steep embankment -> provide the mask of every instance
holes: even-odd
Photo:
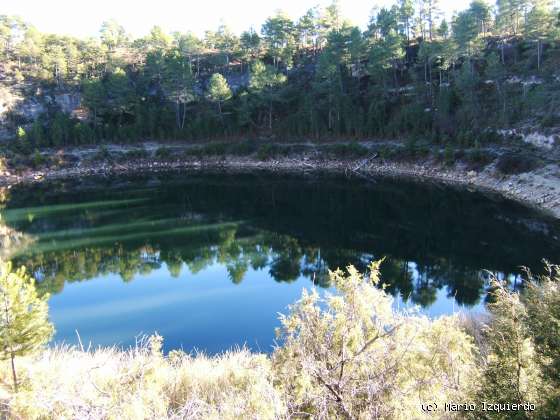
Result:
[[[364,141],[357,143],[261,143],[257,141],[192,144],[178,143],[157,143],[147,142],[137,146],[112,145],[104,148],[92,147],[72,148],[64,152],[49,150],[34,158],[37,169],[9,169],[0,175],[0,185],[11,185],[23,182],[38,182],[47,179],[82,176],[142,172],[159,172],[167,170],[273,171],[278,172],[305,172],[326,171],[343,173],[352,176],[370,177],[381,176],[403,177],[464,185],[470,187],[489,189],[530,205],[540,208],[560,217],[560,163],[558,146],[540,148],[533,146],[502,146],[473,150],[448,150],[434,146],[405,144],[397,142]]]

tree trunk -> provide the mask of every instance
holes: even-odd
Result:
[[[175,109],[176,117],[176,124],[178,128],[181,128],[180,123],[180,103],[178,99],[176,102],[176,111]]]
[[[409,46],[410,42],[410,28],[409,19],[407,16],[406,20],[406,24],[407,42],[407,46]]]
[[[507,110],[507,98],[505,89],[504,88],[503,97],[503,107],[504,121],[505,119],[505,118]]]
[[[186,103],[184,103],[183,106],[183,110],[181,126],[181,130],[184,129],[185,122],[186,118]]]
[[[502,41],[501,46],[501,54],[502,64],[505,64],[504,53],[504,41]]]
[[[503,121],[505,120],[506,110],[506,103],[505,92],[502,92],[502,90],[500,84],[498,80],[496,80],[496,87],[498,95],[499,101],[501,100],[502,104],[502,117]]]
[[[430,89],[429,87],[430,97],[430,102],[433,109],[434,102],[433,85],[433,80],[432,69],[431,60],[430,60],[428,68],[429,68],[429,81]]]
[[[541,50],[542,46],[540,38],[537,42],[537,67],[538,71],[540,71],[541,55]]]
[[[272,99],[269,104],[269,113],[268,111],[269,117],[269,130],[272,131]]]
[[[15,364],[14,360],[15,356],[13,352],[11,354],[11,366],[13,379],[14,385],[14,389],[16,393],[18,392],[17,375],[16,376]]]

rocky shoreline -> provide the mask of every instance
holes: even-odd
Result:
[[[0,178],[0,185],[9,188],[17,184],[41,182],[49,180],[81,177],[171,171],[177,170],[243,172],[262,171],[282,173],[301,173],[322,172],[346,174],[350,176],[371,177],[392,177],[451,184],[492,191],[543,211],[560,219],[560,167],[553,163],[532,171],[514,175],[505,176],[500,174],[490,165],[478,172],[458,165],[450,167],[429,159],[416,162],[396,162],[372,157],[365,159],[334,159],[286,158],[259,160],[252,157],[242,157],[226,156],[218,158],[212,157],[175,160],[150,159],[134,160],[121,163],[93,162],[87,164],[82,161],[73,166],[46,170],[28,170],[20,174],[5,173]]]

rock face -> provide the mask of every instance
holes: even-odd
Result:
[[[0,85],[0,115],[4,114],[14,107],[15,105],[21,98],[13,94],[12,90],[5,86]]]
[[[54,101],[60,108],[62,112],[69,114],[75,113],[77,109],[81,107],[81,95],[78,93],[63,93],[54,95]]]
[[[552,149],[555,144],[555,136],[551,135],[548,136],[535,132],[528,134],[523,136],[523,141],[525,142],[541,148],[548,149],[548,150]]]
[[[37,118],[42,113],[46,111],[48,106],[54,106],[59,108],[62,112],[76,116],[81,106],[81,94],[78,92],[49,92],[36,87],[28,83],[15,83],[12,81],[3,80],[0,76],[0,140],[5,140],[13,137],[17,127],[14,125],[28,125]],[[15,119],[18,123],[13,123]]]

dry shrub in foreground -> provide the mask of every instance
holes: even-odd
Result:
[[[331,279],[340,293],[322,299],[315,291],[303,294],[302,299],[292,306],[290,315],[281,317],[282,327],[279,332],[283,340],[282,346],[274,352],[273,361],[277,388],[282,392],[290,413],[311,414],[318,418],[433,418],[433,414],[424,413],[421,409],[422,403],[435,402],[441,408],[445,402],[460,402],[465,400],[476,378],[475,349],[471,338],[461,330],[458,318],[454,316],[442,317],[432,321],[416,314],[396,312],[392,307],[392,297],[375,286],[379,281],[379,262],[371,264],[369,278],[365,278],[352,267],[348,267],[348,276],[339,270],[331,274]]]
[[[4,416],[12,418],[147,419],[188,419],[357,418],[431,418],[421,410],[421,402],[463,401],[478,373],[474,364],[475,352],[472,339],[462,331],[456,317],[443,317],[433,321],[414,313],[400,313],[393,311],[391,297],[377,288],[379,263],[371,266],[370,275],[366,278],[350,266],[347,275],[338,270],[330,275],[339,292],[321,299],[315,291],[303,293],[302,298],[292,306],[289,315],[281,317],[280,345],[270,357],[242,349],[211,357],[201,355],[191,356],[177,350],[164,357],[161,351],[161,337],[154,336],[132,349],[103,348],[91,351],[61,346],[44,350],[36,355],[18,359],[21,387],[17,394],[4,385],[0,399]],[[0,380],[5,384],[10,375],[7,366],[2,365]]]
[[[182,352],[172,352],[165,358],[161,351],[161,337],[153,336],[127,352],[113,347],[86,352],[73,347],[59,347],[47,350],[33,358],[23,359],[20,364],[20,372],[26,379],[19,393],[6,395],[2,398],[9,408],[10,418],[51,418],[106,419],[221,418],[229,419],[262,417],[267,418],[280,417],[284,412],[278,393],[273,389],[270,364],[266,356],[252,354],[244,349],[209,358],[203,355],[192,357]]]

